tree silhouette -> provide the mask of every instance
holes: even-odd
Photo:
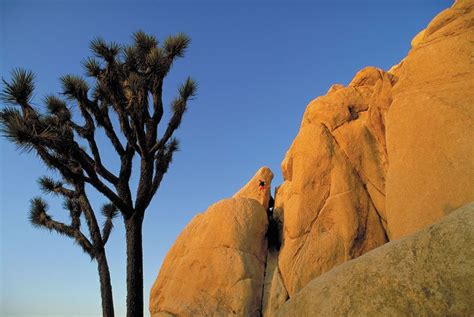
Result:
[[[33,72],[20,69],[13,70],[10,82],[3,79],[1,98],[7,105],[0,112],[0,128],[2,133],[22,150],[36,153],[47,166],[58,173],[60,180],[44,176],[38,180],[43,192],[58,195],[64,199],[64,208],[69,211],[71,221],[69,225],[54,220],[47,212],[48,206],[42,198],[35,198],[31,200],[30,220],[33,225],[55,231],[74,240],[97,264],[100,280],[103,316],[114,316],[110,277],[105,248],[113,226],[113,219],[120,213],[124,220],[126,234],[127,264],[127,316],[143,316],[143,283],[142,228],[145,212],[158,188],[178,148],[178,140],[172,136],[180,125],[188,103],[195,96],[196,84],[190,77],[179,88],[177,97],[171,103],[172,113],[162,135],[158,135],[158,126],[162,120],[164,111],[162,97],[163,81],[177,58],[183,57],[191,40],[185,35],[180,34],[166,38],[162,45],[152,36],[140,31],[133,34],[133,45],[121,46],[116,43],[107,43],[99,37],[90,42],[90,48],[95,56],[87,59],[83,63],[88,76],[92,78],[93,85],[89,86],[88,82],[81,77],[68,75],[61,78],[63,99],[53,95],[43,98],[47,109],[41,113],[31,102],[35,86]],[[95,140],[99,132],[104,133],[119,157],[120,163],[118,174],[113,173],[101,158],[101,150]],[[101,228],[98,223],[96,213],[89,200],[86,188],[92,188],[103,194],[108,201],[101,210],[105,220]],[[132,173],[132,163],[136,154],[139,159],[139,181],[133,198],[130,184]],[[85,219],[88,232],[84,233],[81,226],[81,216]],[[79,115],[74,115],[74,109],[78,109]]]

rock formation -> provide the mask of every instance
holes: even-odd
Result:
[[[327,94],[312,101],[306,109],[299,133],[286,155],[282,168],[285,182],[278,190],[275,213],[283,219],[283,244],[278,261],[279,270],[290,298],[311,280],[335,266],[358,256],[390,240],[412,233],[433,223],[454,209],[474,199],[474,113],[472,103],[474,99],[474,69],[471,62],[474,46],[474,1],[459,1],[451,8],[438,15],[423,32],[414,39],[413,48],[403,62],[387,72],[369,66],[359,72],[347,87],[335,85],[330,88]]]
[[[294,297],[284,304],[278,312],[277,316],[402,316],[471,316],[474,310],[474,203],[457,210],[431,227],[403,239],[391,242],[356,259],[341,265],[311,282]]]
[[[150,308],[153,317],[168,314],[180,316],[223,315],[256,316],[365,315],[377,312],[393,315],[463,315],[474,312],[473,293],[473,205],[443,218],[457,208],[474,200],[474,69],[472,61],[474,54],[474,0],[459,1],[441,13],[413,39],[411,50],[406,58],[387,72],[374,67],[367,67],[357,73],[348,86],[333,85],[325,96],[318,97],[307,106],[298,134],[282,162],[284,182],[276,191],[275,208],[268,210],[272,172],[263,167],[233,198],[219,202],[191,221],[168,253],[151,293]],[[270,216],[270,227],[278,231],[281,245],[267,245],[267,210]],[[408,236],[441,220],[440,224],[408,238]]]
[[[452,8],[445,10],[435,17],[425,30],[415,37],[412,48],[407,57],[390,72],[399,79],[392,91],[393,99],[387,117],[387,139],[389,163],[386,185],[387,194],[386,199],[387,219],[392,238],[398,238],[414,232],[436,221],[456,208],[474,200],[474,103],[474,1],[456,1]]]
[[[231,199],[225,199],[209,207],[207,211],[196,216],[182,232],[168,253],[150,295],[150,311],[152,316],[206,316],[210,314],[220,316],[236,315],[241,316],[259,316],[261,311],[261,302],[267,246],[265,236],[268,224],[266,209],[262,206],[268,206],[269,193],[273,174],[268,168],[261,168],[248,184]],[[258,187],[261,180],[265,181],[266,186],[263,190]]]
[[[307,107],[300,130],[282,164],[284,182],[278,190],[276,200],[276,214],[283,214],[283,237],[284,243],[279,254],[279,267],[284,284],[291,297],[314,278],[327,271],[336,265],[343,263],[387,242],[384,199],[385,195],[385,178],[387,162],[383,137],[384,125],[383,117],[388,107],[393,79],[391,75],[370,66],[358,73],[348,87],[333,86],[327,94],[314,100]]]

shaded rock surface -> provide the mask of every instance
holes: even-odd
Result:
[[[280,271],[277,265],[278,256],[278,252],[275,250],[269,250],[267,257],[265,278],[264,283],[264,291],[263,295],[262,308],[263,316],[271,316],[289,299],[288,294],[282,280]]]
[[[267,246],[265,236],[268,224],[267,213],[262,204],[268,206],[268,201],[261,198],[267,194],[259,186],[258,179],[266,178],[269,187],[273,176],[270,170],[262,168],[243,190],[233,198],[223,200],[209,207],[207,211],[195,217],[179,236],[164,261],[150,294],[150,311],[152,316],[227,316],[231,315],[244,316],[260,316]],[[255,186],[258,190],[252,191],[251,186]],[[251,195],[255,195],[260,200],[253,199]]]
[[[286,302],[278,312],[276,316],[434,316],[470,316],[474,311],[474,202],[453,212],[431,227],[406,238],[391,242],[356,259],[339,266],[331,271],[313,280],[293,298]]]
[[[450,8],[442,12],[433,19],[426,29],[419,33],[412,42],[413,47],[406,58],[390,72],[399,79],[392,91],[393,100],[387,115],[387,139],[389,162],[386,185],[386,204],[388,227],[391,237],[395,239],[412,233],[433,223],[456,208],[474,200],[474,66],[473,62],[474,50],[474,1],[458,1]]]

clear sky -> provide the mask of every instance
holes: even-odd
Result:
[[[179,233],[195,214],[203,211],[211,204],[231,195],[249,180],[259,167],[266,165],[275,172],[274,186],[282,182],[280,164],[298,130],[305,107],[312,99],[324,94],[333,83],[348,84],[357,71],[366,66],[376,66],[386,70],[401,60],[408,52],[411,40],[437,13],[451,5],[452,1],[262,1],[42,1],[0,0],[0,76],[8,78],[11,69],[18,66],[29,68],[36,73],[37,88],[34,103],[40,106],[44,94],[60,92],[59,77],[69,73],[82,74],[81,60],[89,55],[88,42],[96,36],[121,43],[130,43],[132,32],[141,29],[162,39],[168,35],[183,31],[193,39],[187,56],[176,63],[165,85],[165,103],[170,101],[179,83],[189,74],[199,82],[198,98],[192,102],[178,134],[182,146],[147,212],[144,227],[144,270],[146,311],[148,307],[148,295],[166,253]],[[99,316],[101,311],[97,267],[71,240],[46,231],[33,228],[27,221],[29,199],[40,194],[36,179],[48,172],[33,154],[20,153],[2,137],[0,141],[1,165],[0,176],[1,316]],[[123,223],[119,217],[107,247],[117,316],[123,316],[125,309],[125,256]],[[46,197],[58,219],[65,219],[59,201]],[[113,153],[112,149],[105,154],[104,162],[116,167]],[[99,195],[91,195],[97,207],[104,201]]]

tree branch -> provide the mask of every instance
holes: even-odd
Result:
[[[121,200],[119,196],[115,193],[102,182],[100,180],[95,173],[94,170],[91,170],[90,166],[81,166],[85,169],[89,176],[87,177],[74,171],[66,164],[50,154],[44,148],[40,146],[36,146],[35,148],[40,156],[45,162],[59,170],[64,177],[71,182],[86,182],[90,184],[100,192],[103,194],[121,210],[128,210],[127,205]]]
[[[89,112],[88,108],[94,108],[94,104],[86,98],[82,100],[78,100],[79,107],[81,111],[81,113],[85,120],[86,124],[84,128],[80,130],[79,135],[84,138],[88,141],[89,147],[93,155],[94,159],[93,159],[75,143],[75,150],[79,151],[89,164],[93,165],[95,171],[96,171],[109,182],[115,185],[118,182],[118,178],[107,169],[102,163],[100,155],[95,139],[95,128],[94,121],[91,114]],[[95,111],[99,111],[96,108]],[[78,126],[75,123],[74,126]]]
[[[121,156],[121,164],[119,176],[119,182],[116,187],[118,195],[121,197],[127,207],[126,209],[120,208],[121,212],[127,217],[129,216],[133,209],[133,205],[130,187],[129,183],[132,171],[132,163],[135,151],[128,143],[125,153],[125,155]]]
[[[47,213],[47,204],[43,200],[39,198],[34,198],[31,203],[30,216],[30,220],[33,225],[55,231],[60,234],[67,236],[75,240],[78,245],[82,248],[84,252],[88,254],[92,258],[96,257],[95,256],[94,248],[90,241],[84,236],[80,230],[73,227],[65,224],[61,222],[53,220]]]
[[[125,150],[123,146],[118,138],[111,122],[110,117],[108,111],[108,107],[109,106],[105,105],[98,111],[100,111],[100,115],[95,115],[96,120],[104,129],[107,136],[111,142],[114,147],[116,151],[119,155],[123,155]]]
[[[77,194],[78,192],[78,197],[77,201],[82,210],[88,226],[91,239],[92,239],[93,243],[97,249],[103,248],[104,246],[98,223],[91,205],[87,197],[84,186],[79,184],[75,184]]]
[[[162,86],[164,82],[160,81],[156,88],[153,89],[152,94],[153,105],[154,111],[151,120],[148,120],[147,127],[147,143],[149,148],[152,148],[154,144],[157,137],[158,131],[158,125],[162,118],[164,111],[163,112],[162,91]],[[149,151],[152,152],[154,151]]]
[[[179,143],[176,139],[172,139],[166,149],[160,149],[156,155],[155,160],[155,172],[146,205],[148,205],[158,189],[164,176],[168,169],[170,164],[172,161],[174,152],[179,151]]]
[[[135,135],[132,132],[128,119],[126,110],[127,106],[126,97],[125,97],[122,84],[119,81],[120,76],[112,76],[116,72],[108,63],[103,75],[98,78],[97,87],[101,92],[107,103],[111,104],[116,113],[118,117],[122,133],[123,133],[126,138],[128,143],[134,147],[138,152],[139,150],[136,141]]]
[[[140,174],[139,183],[137,189],[137,196],[135,202],[135,210],[143,214],[145,210],[148,205],[148,199],[152,183],[153,171],[153,158],[147,157],[141,157],[140,170]]]
[[[109,238],[111,232],[113,228],[113,220],[117,215],[118,214],[117,209],[113,204],[106,204],[101,208],[102,213],[106,219],[103,226],[102,231],[102,238],[104,246],[107,242]]]
[[[150,149],[150,153],[154,154],[158,150],[163,148],[166,143],[170,140],[175,130],[180,126],[183,116],[187,109],[187,102],[194,97],[196,93],[197,85],[191,78],[187,78],[185,82],[179,89],[179,97],[174,99],[172,103],[173,115],[168,124],[167,128],[162,137],[160,141],[155,143],[153,147]]]
[[[44,176],[37,180],[43,192],[47,193],[51,193],[59,195],[61,195],[66,198],[71,199],[75,198],[75,191],[68,189],[64,187],[62,182],[56,181],[55,182],[52,178],[45,176]]]

